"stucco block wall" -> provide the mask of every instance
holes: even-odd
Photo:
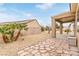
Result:
[[[38,25],[37,21],[34,21],[27,23],[27,27],[28,29],[26,33],[29,34],[37,34],[41,32],[41,28],[39,24]]]
[[[26,34],[37,34],[41,32],[40,28],[35,27],[31,27],[27,30]]]
[[[25,28],[28,28],[27,31],[22,30],[24,31],[22,31],[23,35],[36,34],[42,33],[41,32],[41,27],[37,21],[33,21],[25,24],[28,26]]]

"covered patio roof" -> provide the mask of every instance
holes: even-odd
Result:
[[[74,21],[75,17],[75,13],[77,8],[77,3],[71,3],[73,4],[69,4],[69,7],[71,9],[67,12],[54,16],[51,18],[54,18],[56,21],[64,23]],[[79,14],[78,12],[78,17],[79,15]],[[78,11],[79,12],[79,8]],[[79,17],[77,18],[79,19]],[[78,5],[78,7],[79,7],[79,6]]]
[[[56,22],[57,20],[60,24],[60,34],[64,33],[63,32],[62,28],[63,30],[63,23],[73,22],[74,24],[73,29],[74,27],[74,36],[78,35],[77,34],[77,22],[79,19],[78,15],[79,17],[79,7],[78,3],[70,3],[69,6],[70,10],[67,12],[62,13],[58,15],[52,16],[52,37],[56,38]]]
[[[63,23],[69,22],[73,22],[74,24],[73,29],[74,29],[73,33],[74,31],[74,37],[76,37],[75,41],[76,39],[76,46],[79,47],[79,39],[77,35],[77,22],[79,19],[79,7],[78,3],[72,3],[70,4],[69,5],[70,10],[67,12],[57,15],[52,17],[52,24],[51,22],[52,26],[52,37],[55,38],[56,38],[56,22],[57,20],[60,24],[60,34],[63,34]]]

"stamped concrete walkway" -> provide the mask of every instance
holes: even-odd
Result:
[[[18,56],[74,56],[72,55],[76,56],[79,56],[79,52],[77,48],[73,47],[69,47],[68,43],[64,40],[60,40],[56,39],[52,38],[54,39],[48,39],[44,41],[39,42],[38,44],[30,46],[28,46],[22,49],[17,52]]]

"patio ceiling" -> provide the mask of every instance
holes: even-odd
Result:
[[[69,4],[70,10],[70,11],[63,13],[52,17],[56,20],[56,21],[66,23],[66,22],[70,22],[74,21],[75,17],[76,7],[77,9],[77,3],[71,3],[73,4]],[[79,14],[77,15],[79,16]],[[77,18],[79,19],[79,17]],[[79,10],[79,9],[78,8],[78,10]]]

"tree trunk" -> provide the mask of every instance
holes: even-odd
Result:
[[[15,42],[18,38],[21,32],[21,30],[19,30],[17,34],[14,38],[14,40]]]
[[[7,39],[8,39],[6,35],[3,34],[2,36],[3,38],[3,40],[6,44],[8,42]]]
[[[67,32],[67,36],[68,34],[70,32]]]
[[[14,39],[13,37],[14,35],[14,31],[13,31],[10,38],[13,42]]]

